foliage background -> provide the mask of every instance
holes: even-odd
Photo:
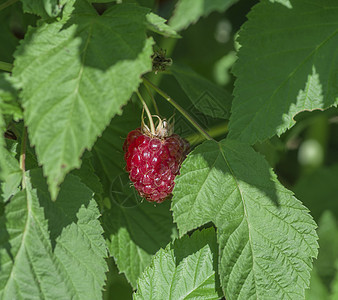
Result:
[[[336,1],[238,1],[118,1],[131,5],[123,6],[112,1],[101,1],[90,6],[87,1],[22,1],[0,10],[0,61],[15,65],[12,74],[0,72],[1,128],[17,135],[17,140],[1,139],[0,280],[0,299],[71,297],[82,299],[131,299],[137,285],[136,299],[177,299],[186,293],[179,280],[188,274],[201,272],[201,277],[187,282],[185,288],[193,290],[190,298],[217,299],[225,292],[228,299],[265,299],[272,295],[261,294],[264,289],[273,291],[273,297],[302,299],[311,264],[311,256],[316,256],[315,225],[305,211],[284,187],[291,191],[309,210],[318,226],[319,254],[311,272],[310,289],[306,291],[306,299],[338,299],[338,237],[337,226],[338,208],[338,116],[337,5]],[[123,138],[140,123],[141,106],[133,94],[141,82],[141,75],[150,71],[152,46],[167,50],[174,63],[168,72],[146,76],[193,115],[220,143],[207,142],[196,148],[182,169],[182,175],[177,181],[173,201],[156,206],[141,201],[130,187],[125,171],[122,150]],[[218,195],[215,186],[233,186],[230,167],[221,159],[212,167],[214,151],[226,154],[242,186],[240,190],[261,200],[259,206],[248,200],[248,207],[252,206],[252,226],[266,234],[271,242],[281,243],[284,248],[259,258],[269,260],[263,268],[267,273],[254,292],[243,274],[254,267],[245,258],[233,272],[227,259],[245,251],[244,242],[249,230],[236,223],[241,216],[213,212],[213,203],[221,204],[226,190]],[[163,116],[176,115],[176,132],[190,140],[194,149],[202,140],[196,131],[171,105],[156,94],[155,99]],[[280,221],[270,216],[269,200],[275,198],[283,205],[291,207]],[[204,183],[193,184],[196,172],[214,180],[199,194],[193,195]],[[282,240],[291,232],[283,221],[289,221],[301,234],[291,242]],[[19,163],[23,144],[26,144],[25,173],[23,179]],[[218,256],[237,231],[233,248],[222,258]],[[171,28],[163,26],[164,20],[149,19],[149,8],[168,21]],[[183,212],[191,207],[197,208],[185,221]],[[181,295],[163,295],[171,287]],[[152,106],[143,84],[139,89]],[[269,167],[273,168],[283,188],[270,173]],[[197,227],[204,229],[193,234],[183,235]],[[278,261],[280,270],[274,269],[271,260]],[[275,288],[274,278],[285,288]],[[28,129],[28,141],[25,133],[22,118]],[[256,238],[260,248],[265,244],[262,239]],[[180,200],[186,197],[190,199],[189,205]],[[236,197],[232,205],[241,205]],[[268,226],[280,230],[270,232]],[[230,279],[227,270],[235,274]],[[286,259],[279,258],[285,251]],[[228,217],[230,226],[224,226]],[[100,20],[96,12],[104,15]],[[308,243],[300,243],[303,237]]]

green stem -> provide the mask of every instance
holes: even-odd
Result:
[[[213,127],[207,130],[207,133],[213,138],[220,137],[218,136],[225,135],[228,131],[228,122],[226,122],[221,124],[220,124]],[[200,143],[204,141],[205,139],[206,138],[199,133],[194,133],[196,134],[192,134],[184,138],[192,145],[195,145]]]
[[[154,135],[155,135],[155,126],[153,121],[152,116],[150,112],[146,103],[139,92],[137,91],[136,93],[143,105],[144,109],[145,109],[149,120],[151,133]],[[143,120],[142,121],[143,123]]]
[[[22,171],[22,188],[24,189],[26,188],[25,173],[25,164],[26,152],[27,134],[27,129],[24,125],[21,140],[21,144],[20,161],[20,167]]]
[[[155,110],[157,115],[160,116],[159,110],[157,104],[151,91],[147,85],[144,85],[151,99]]]
[[[153,89],[160,95],[164,98],[173,106],[190,122],[201,134],[205,139],[210,140],[214,140],[186,111],[177,103],[169,96],[163,91],[147,79],[148,78],[143,77],[143,82],[146,86],[147,85]]]
[[[0,5],[0,11],[17,2],[19,0],[9,0],[4,3]]]
[[[0,61],[0,70],[2,70],[8,72],[12,72],[13,66],[12,64]]]

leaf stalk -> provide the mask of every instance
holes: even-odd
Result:
[[[12,72],[13,66],[12,64],[0,61],[0,70],[2,70],[8,72]],[[1,12],[1,8],[0,10]]]

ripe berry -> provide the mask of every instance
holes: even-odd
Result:
[[[141,196],[146,198],[149,201],[153,201],[159,203],[163,202],[172,192],[174,185],[174,178],[179,172],[180,167],[189,150],[189,143],[176,134],[170,134],[167,123],[160,120],[155,135],[151,134],[149,130],[146,126],[142,128],[137,128],[129,133],[124,143],[123,148],[125,153],[126,167],[130,179]]]

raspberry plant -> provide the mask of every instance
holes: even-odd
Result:
[[[0,299],[311,299],[338,299],[338,230],[337,226],[338,130],[337,122],[338,86],[338,4],[336,0],[266,0],[256,1],[216,0],[139,1],[73,0],[7,0],[0,2],[0,180]],[[154,115],[174,122],[175,134],[160,122],[157,133],[152,122]],[[152,143],[162,148],[149,156]],[[145,130],[143,109],[151,126]],[[157,163],[147,165],[149,157]],[[143,181],[136,175],[141,172]],[[190,153],[185,140],[190,143]]]

